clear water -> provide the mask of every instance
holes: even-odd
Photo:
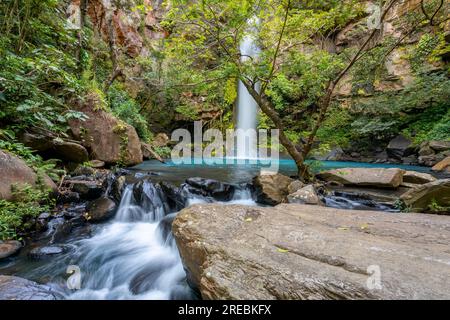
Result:
[[[68,253],[54,257],[49,257],[39,261],[30,259],[27,254],[31,248],[24,248],[20,255],[0,262],[0,273],[18,276],[51,286],[69,299],[82,300],[141,300],[196,299],[196,296],[186,281],[186,276],[175,241],[170,231],[171,220],[176,216],[168,207],[165,197],[151,182],[146,181],[143,186],[143,195],[141,199],[135,199],[132,186],[128,186],[124,192],[118,212],[113,220],[102,225],[94,225],[90,236],[86,234],[80,238],[74,235],[61,243],[52,243],[52,245],[64,245]],[[66,271],[69,266],[76,266],[81,272],[81,290],[69,290],[66,283],[67,275]],[[224,204],[256,205],[249,190],[237,190],[232,201]],[[188,199],[187,205],[206,203],[205,199],[193,196]],[[47,245],[49,240],[41,241],[40,245]]]
[[[268,164],[255,163],[249,160],[232,160],[230,165],[229,159],[224,159],[213,165],[210,165],[211,160],[203,160],[203,164],[195,164],[193,159],[186,159],[184,164],[180,165],[176,165],[169,160],[165,165],[157,161],[148,161],[134,168],[135,170],[150,171],[160,175],[155,177],[156,180],[163,180],[178,184],[183,182],[190,177],[198,177],[218,180],[224,182],[238,184],[251,182],[252,179],[260,173],[261,169],[267,168]],[[316,172],[327,170],[345,168],[396,168],[427,173],[431,173],[430,168],[426,167],[388,164],[376,164],[349,162],[324,161],[322,162],[314,162],[313,170]],[[280,173],[290,176],[297,176],[297,171],[296,166],[294,161],[290,159],[281,159],[277,161]],[[197,159],[195,163],[201,163],[202,161],[197,162]]]

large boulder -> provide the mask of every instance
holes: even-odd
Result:
[[[102,161],[108,164],[113,164],[122,163],[129,166],[135,165],[141,163],[143,159],[141,148],[141,143],[134,127],[122,122],[109,113],[100,109],[95,111],[96,108],[88,105],[79,108],[89,118],[85,121],[75,120],[70,121],[70,125],[73,136],[78,140],[82,141],[82,144],[91,151],[92,158]],[[91,102],[90,105],[95,105],[95,102]]]
[[[411,140],[407,138],[402,135],[400,135],[395,138],[391,140],[386,150],[389,156],[395,159],[401,160],[403,157],[409,155],[408,152],[413,144]]]
[[[446,158],[437,164],[431,169],[434,171],[444,171],[444,170],[450,173],[450,157],[448,157]]]
[[[89,161],[89,156],[88,152],[85,147],[77,143],[64,141],[55,139],[53,142],[53,149],[56,153],[60,159],[63,159],[70,162],[79,163],[83,163]]]
[[[209,179],[205,179],[197,177],[186,179],[186,184],[182,186],[182,189],[189,193],[211,198],[215,199],[219,201],[230,201],[233,197],[236,189],[235,186],[215,180]],[[185,195],[188,196],[188,194]]]
[[[0,275],[0,300],[61,300],[65,298],[61,295],[48,286],[40,285],[38,283],[21,278],[17,277]]]
[[[173,223],[173,230],[190,283],[196,286],[204,299],[305,299],[449,299],[450,255],[447,242],[450,237],[450,217],[418,214],[399,215],[378,212],[341,210],[316,206],[284,204],[274,208],[260,208],[241,206],[197,205],[181,211]]]
[[[21,249],[22,245],[19,241],[0,241],[0,260],[6,258],[15,254]]]
[[[342,168],[344,169],[339,169],[321,172],[317,176],[319,179],[330,182],[336,182],[346,186],[378,187],[385,188],[397,188],[402,184],[404,171],[399,169],[362,168]]]
[[[281,174],[263,174],[254,178],[253,182],[256,192],[257,201],[260,203],[270,205],[276,205],[285,202],[289,192],[288,187],[295,181],[288,177]]]
[[[439,180],[426,184],[420,186],[412,189],[406,193],[402,195],[400,199],[404,202],[409,209],[416,212],[425,212],[430,211],[430,206],[438,206],[444,208],[450,208],[450,178],[445,180]]]
[[[39,179],[37,174],[21,159],[5,151],[0,150],[0,199],[13,200],[12,187],[15,185],[20,186],[27,185],[36,186]],[[46,175],[42,176],[44,185],[53,191],[57,191],[57,187],[53,181]]]

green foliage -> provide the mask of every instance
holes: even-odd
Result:
[[[4,200],[0,200],[0,240],[21,239],[20,234],[33,226],[28,223],[29,219],[35,218],[44,212],[48,212],[53,205],[53,201],[48,196],[48,191],[34,188],[28,185],[29,186],[18,186],[14,187],[13,193],[15,200],[14,202]]]
[[[151,133],[148,127],[148,124],[145,118],[140,112],[140,107],[138,103],[123,89],[121,84],[118,83],[111,87],[108,93],[109,104],[113,114],[119,118],[135,128],[139,136],[143,141],[148,142],[151,140]]]

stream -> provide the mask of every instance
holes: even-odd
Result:
[[[90,224],[82,222],[78,216],[68,222],[67,212],[85,209],[82,204],[74,205],[64,213],[66,217],[58,216],[49,222],[48,230],[37,237],[16,256],[0,262],[0,274],[13,275],[49,285],[69,299],[107,300],[152,299],[197,299],[198,295],[189,287],[176,244],[171,232],[171,223],[180,209],[197,203],[208,203],[237,204],[253,206],[257,205],[253,199],[252,190],[248,184],[259,172],[260,166],[247,163],[211,166],[188,164],[183,165],[163,164],[153,161],[149,161],[130,170],[128,174],[130,181],[124,190],[119,208],[113,219],[101,224]],[[178,203],[174,203],[161,186],[160,181],[178,186],[191,177],[199,177],[216,180],[236,186],[228,199],[223,200],[198,194],[186,186],[179,188]],[[363,210],[396,211],[391,207],[348,197],[344,194],[324,199],[327,206]],[[77,290],[69,290],[66,283],[69,276],[66,271],[69,266],[74,266],[79,269],[81,278],[81,288]],[[37,259],[29,257],[31,250],[38,246],[47,246],[61,249],[61,254],[50,255]],[[288,161],[280,160],[280,172],[288,175],[295,174],[295,168]],[[323,164],[327,169],[354,166],[361,166],[361,164],[328,162]],[[428,168],[364,164],[368,167],[401,167],[405,169],[428,172]]]

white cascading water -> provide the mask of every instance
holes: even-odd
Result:
[[[124,300],[137,299],[142,300],[165,299],[189,299],[196,298],[186,282],[186,276],[176,244],[171,232],[167,232],[167,226],[170,230],[171,218],[175,217],[176,213],[169,213],[165,195],[150,182],[146,181],[142,186],[142,199],[136,199],[131,185],[124,192],[120,207],[114,221],[104,226],[102,230],[90,239],[81,240],[74,244],[77,249],[71,259],[78,265],[82,273],[82,289],[71,294],[68,299],[91,299]],[[226,204],[232,204],[255,205],[250,190],[236,190],[233,201]],[[207,202],[192,195],[188,201],[187,205]],[[166,221],[166,232],[162,225]]]
[[[244,84],[239,80],[238,89],[237,118],[236,128],[239,130],[244,130],[247,134],[239,134],[237,140],[237,151],[236,156],[240,159],[254,159],[258,157],[257,150],[257,120],[258,106],[256,102],[250,94]],[[259,49],[251,35],[246,35],[242,41],[240,46],[241,56],[241,60],[244,62],[250,59],[256,58],[259,54]]]

